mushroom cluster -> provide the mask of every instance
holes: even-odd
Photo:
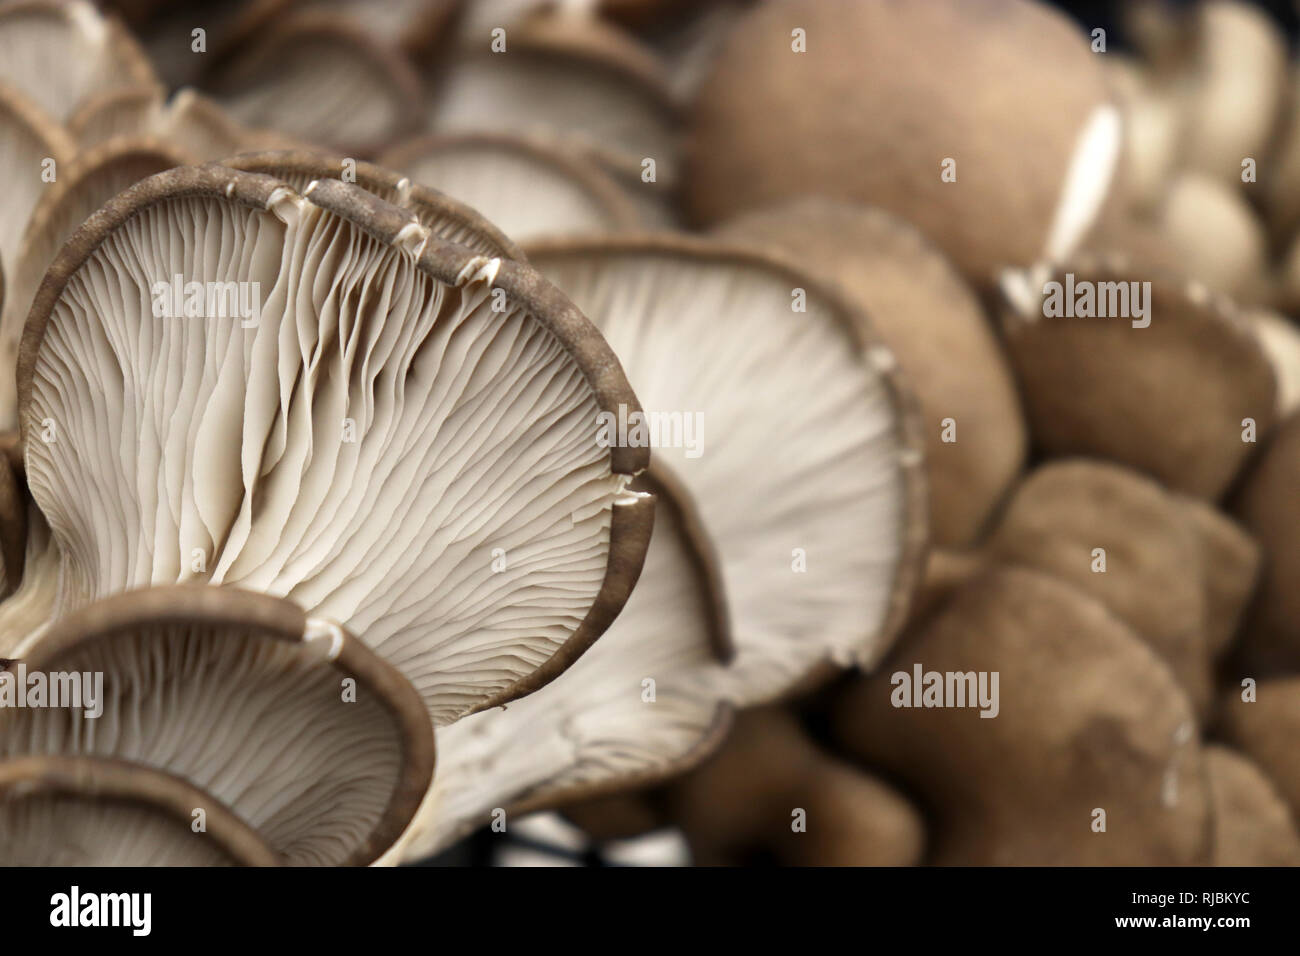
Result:
[[[474,0],[0,0],[0,336],[0,865],[387,865],[445,859],[463,839],[578,831],[627,860],[654,858],[626,841],[672,829],[699,865],[1300,864],[1300,331],[1297,327],[1300,114],[1281,27],[1244,0],[1125,4],[1118,24],[1075,21],[1043,0]]]

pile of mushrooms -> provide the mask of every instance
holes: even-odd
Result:
[[[1300,332],[1295,323],[1300,124],[1280,26],[1241,0],[1130,4],[1121,37],[1105,38],[1039,0],[845,4],[837,0],[399,0],[224,0],[214,3],[0,0],[0,166],[8,183],[0,240],[0,865],[391,865],[444,859],[467,836],[506,846],[514,835],[579,832],[625,860],[651,859],[627,841],[671,834],[698,865],[1300,864],[1300,564]],[[1073,289],[1101,290],[1076,310]]]

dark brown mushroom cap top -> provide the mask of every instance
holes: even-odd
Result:
[[[272,176],[287,183],[302,194],[312,182],[321,179],[342,179],[346,169],[350,181],[390,203],[413,212],[421,223],[438,237],[483,254],[521,260],[525,258],[521,249],[503,232],[474,209],[453,197],[415,181],[397,170],[402,167],[392,163],[381,165],[304,150],[273,150],[245,153],[223,160],[224,166]]]
[[[1300,676],[1257,679],[1248,672],[1236,670],[1220,700],[1218,736],[1251,759],[1270,780],[1289,807],[1293,818],[1300,821],[1300,763],[1296,759],[1296,742],[1300,735]],[[1255,680],[1250,692],[1251,700],[1244,699],[1248,693],[1244,685],[1247,678]]]
[[[636,207],[616,180],[579,150],[536,138],[503,133],[472,133],[457,135],[421,136],[400,145],[380,156],[379,163],[402,170],[420,182],[433,184],[478,208],[520,242],[541,236],[632,229],[639,219]]]
[[[324,13],[308,12],[294,15],[270,28],[238,57],[225,66],[211,84],[217,98],[236,119],[251,126],[270,128],[291,136],[346,152],[369,154],[414,131],[419,121],[420,82],[411,64],[351,21]]]
[[[0,79],[26,89],[58,122],[67,119],[86,97],[99,92],[107,85],[129,85],[154,82],[156,78],[145,54],[128,31],[114,18],[104,16],[86,0],[10,0],[0,4]]]
[[[139,183],[90,218],[51,267],[26,326],[19,367],[20,415],[29,438],[53,422],[59,440],[26,442],[28,482],[59,546],[61,606],[74,607],[109,593],[194,578],[281,594],[318,616],[342,622],[413,681],[439,724],[537,688],[563,670],[603,632],[627,598],[648,544],[652,502],[624,490],[648,461],[648,448],[599,444],[599,415],[640,407],[615,356],[596,330],[558,290],[525,264],[485,256],[435,237],[409,212],[338,180],[318,180],[303,197],[275,178],[212,165],[173,169]],[[214,309],[205,319],[159,316],[150,292],[180,272],[183,281],[260,290],[261,310],[251,321]]]
[[[651,467],[633,486],[657,499],[654,529],[642,574],[625,608],[599,641],[554,682],[502,708],[477,712],[439,730],[439,768],[431,792],[416,819],[384,862],[413,861],[432,855],[486,822],[495,807],[506,808],[508,821],[525,813],[657,785],[694,767],[721,743],[731,724],[732,708],[720,694],[732,644],[724,595],[720,595],[715,553],[694,506],[679,487],[655,478]]]
[[[1004,278],[1002,318],[1007,350],[1019,381],[1033,444],[1048,455],[1076,455],[1113,460],[1149,473],[1170,488],[1207,499],[1220,498],[1257,445],[1243,440],[1244,419],[1255,421],[1257,438],[1265,435],[1276,419],[1277,389],[1274,371],[1255,333],[1230,304],[1195,285],[1132,268],[1122,261],[1081,258],[1063,267],[1033,269]],[[1097,292],[1093,299],[1131,303],[1134,288],[1146,304],[1149,326],[1135,328],[1136,316],[1101,317],[1049,316],[1043,310],[1059,288],[1061,303],[1069,298],[1067,282],[1077,291]]]
[[[0,712],[0,750],[7,756],[98,756],[132,761],[185,778],[207,791],[256,829],[287,862],[302,864],[364,864],[375,860],[400,834],[414,814],[433,776],[433,729],[417,692],[399,673],[338,625],[308,619],[293,603],[262,594],[202,585],[176,585],[123,593],[92,604],[60,620],[18,650],[22,663],[8,667],[13,681],[22,682],[24,674],[81,675],[82,700]],[[87,682],[102,674],[102,700],[88,700]]]
[[[719,553],[737,649],[734,675],[724,695],[741,705],[770,701],[827,664],[868,666],[883,654],[897,632],[917,579],[925,536],[924,483],[914,401],[891,353],[874,339],[868,321],[814,277],[760,252],[682,236],[635,235],[532,243],[525,247],[532,261],[575,300],[623,358],[651,417],[664,430],[655,451],[656,470],[674,473],[698,504],[704,525]],[[693,448],[686,427],[703,428]]]
[[[838,0],[796,0],[756,5],[730,33],[695,103],[685,178],[687,203],[699,223],[715,223],[744,210],[811,192],[879,205],[909,220],[940,244],[969,278],[983,285],[997,268],[1031,262],[1042,256],[1060,204],[1067,170],[1086,124],[1108,97],[1099,57],[1090,52],[1086,37],[1070,20],[1043,4],[1024,0],[884,0],[851,4]],[[944,159],[956,160],[956,182],[941,180]],[[794,29],[806,31],[806,52],[792,51]]]
[[[26,542],[26,501],[18,480],[7,458],[0,454],[0,597],[17,585],[22,575]]]
[[[277,866],[280,858],[254,830],[207,793],[179,777],[126,761],[94,757],[38,756],[0,760],[0,866]]]
[[[973,542],[1025,462],[1028,441],[1014,376],[977,297],[948,258],[913,225],[880,208],[812,197],[755,210],[723,223],[714,233],[730,242],[761,245],[791,259],[806,270],[836,285],[869,320],[894,353],[915,389],[924,420],[931,529],[934,543],[960,547]],[[956,428],[956,440],[945,440],[948,418]]]
[[[966,584],[916,632],[907,636],[878,671],[854,684],[834,707],[835,738],[848,754],[902,781],[933,814],[931,863],[957,865],[1193,864],[1207,860],[1209,819],[1195,719],[1190,704],[1166,666],[1132,631],[1098,602],[1042,572],[1001,567],[979,575]],[[985,719],[966,691],[983,674],[987,693],[997,674],[997,716]],[[944,688],[941,702],[963,706],[924,705],[925,678],[915,683],[915,670],[937,673]],[[1105,811],[1105,832],[1094,832],[1097,808]]]

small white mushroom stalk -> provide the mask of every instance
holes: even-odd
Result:
[[[553,236],[600,233],[630,228],[637,221],[637,211],[616,180],[578,152],[536,140],[496,134],[472,134],[416,140],[384,155],[380,161],[471,205],[517,241]]]
[[[259,832],[285,862],[304,866],[370,863],[402,831],[429,783],[433,765],[432,728],[417,693],[401,675],[336,625],[306,619],[295,605],[267,596],[197,585],[137,591],[109,598],[63,620],[22,652],[22,663],[10,666],[10,696],[25,690],[31,674],[45,674],[50,688],[70,686],[61,675],[76,675],[77,699],[44,700],[44,706],[12,706],[0,712],[0,751],[6,758],[91,756],[126,761],[179,777],[196,785]]]
[[[174,776],[127,762],[97,758],[30,758],[0,761],[0,863],[9,867],[42,866],[90,866],[94,867],[279,865],[279,858],[249,826],[218,805],[212,796]],[[195,827],[195,809],[210,807],[201,828]]]
[[[682,237],[612,238],[529,245],[529,257],[584,310],[623,360],[659,436],[642,433],[640,441],[655,441],[655,466],[675,475],[693,498],[718,555],[736,646],[736,660],[717,688],[718,696],[743,706],[773,700],[825,666],[872,665],[890,645],[917,560],[923,525],[917,440],[908,407],[897,387],[893,356],[881,346],[868,344],[862,318],[797,273],[761,257]],[[634,418],[618,434],[635,443]]]
[[[649,535],[648,502],[624,493],[629,476],[644,467],[648,449],[602,447],[595,428],[600,411],[637,403],[605,342],[562,296],[526,265],[483,257],[435,238],[409,214],[352,185],[323,179],[301,196],[270,177],[213,167],[175,169],[140,184],[102,210],[60,256],[27,325],[19,381],[28,483],[50,526],[61,559],[59,614],[119,590],[180,581],[234,584],[290,599],[316,615],[342,623],[412,680],[437,724],[538,687],[561,671],[605,629],[634,583]],[[168,289],[235,290],[254,310],[193,305],[199,316],[158,302],[159,282]]]
[[[19,86],[59,122],[65,121],[85,98],[110,86],[152,81],[154,72],[132,37],[114,20],[105,19],[92,4],[81,0],[11,0],[0,4],[0,81]]]

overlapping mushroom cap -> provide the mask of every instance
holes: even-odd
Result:
[[[603,447],[597,440],[598,412],[638,406],[611,351],[575,308],[530,268],[441,241],[407,213],[352,185],[322,180],[300,196],[278,179],[212,166],[179,168],[144,181],[99,211],[65,248],[36,301],[23,343],[19,380],[28,483],[51,528],[60,561],[59,614],[118,591],[181,580],[233,584],[278,595],[349,628],[415,683],[437,724],[540,686],[565,667],[603,631],[631,591],[647,543],[651,501],[625,489],[647,458],[644,447]],[[219,295],[187,299],[199,314],[168,316],[187,287]]]

